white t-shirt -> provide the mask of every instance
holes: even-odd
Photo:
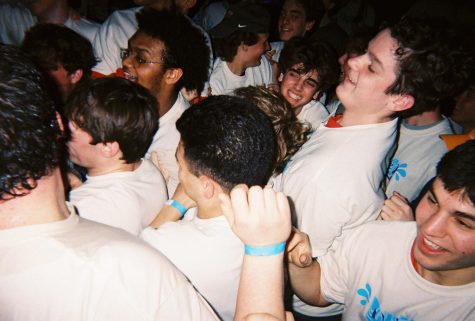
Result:
[[[167,222],[157,229],[147,228],[141,233],[141,238],[160,251],[175,264],[214,308],[225,321],[233,320],[236,304],[240,273],[244,251],[243,244],[231,230],[224,215],[208,219],[201,219],[196,216],[194,211],[188,211],[183,220],[176,222]]]
[[[318,101],[313,100],[308,103],[302,107],[302,109],[298,115],[296,116],[299,121],[303,123],[307,123],[311,125],[311,129],[315,131],[321,124],[327,120],[330,114],[322,103]]]
[[[210,308],[178,270],[161,254],[138,239],[123,231],[80,218],[72,213],[67,219],[50,223],[0,230],[0,320],[17,321],[31,321],[42,320],[57,321],[110,320],[159,321],[180,320],[184,321],[197,320],[217,320]]]
[[[384,195],[381,186],[387,166],[384,158],[395,141],[397,119],[385,123],[353,126],[337,128],[329,128],[322,124],[310,138],[292,158],[285,170],[275,182],[274,188],[285,193],[290,199],[294,206],[293,214],[296,219],[296,226],[309,235],[314,257],[324,255],[342,233],[377,217],[384,200]]]
[[[212,95],[230,95],[235,89],[243,87],[252,86],[267,85],[273,82],[273,74],[271,65],[265,56],[261,56],[260,65],[258,66],[246,68],[244,76],[239,76],[231,72],[226,62],[221,60],[220,58],[217,58],[214,64],[213,70],[210,77],[210,86],[212,91]]]
[[[0,3],[0,43],[10,44],[18,46],[20,45],[24,38],[25,32],[37,23],[37,18],[33,16],[29,9],[20,4]],[[99,28],[100,24],[81,17],[73,20],[69,16],[64,25],[64,26],[69,28],[78,33],[87,39],[92,43],[96,33]]]
[[[152,221],[163,206],[168,197],[165,181],[161,173],[150,160],[143,160],[141,165],[135,171],[119,172],[96,176],[89,176],[85,183],[70,192],[70,202],[76,206],[81,217],[108,225],[123,229],[137,236]]]
[[[179,182],[178,175],[178,163],[175,155],[180,139],[180,134],[176,128],[176,122],[182,114],[189,106],[189,104],[180,92],[176,101],[169,111],[159,119],[159,128],[154,137],[152,143],[145,156],[148,160],[151,156],[151,152],[156,151],[161,163],[165,168],[169,174],[169,178],[167,182],[168,195],[172,196]]]
[[[423,321],[446,320],[475,320],[475,283],[459,286],[444,286],[432,283],[420,276],[413,267],[410,256],[411,250],[417,231],[416,222],[375,221],[361,226],[345,235],[340,247],[319,258],[321,269],[321,290],[327,301],[343,303],[345,307],[343,320],[392,320]]]
[[[397,150],[392,160],[388,174],[386,191],[386,195],[389,199],[395,190],[405,196],[410,201],[416,200],[426,183],[436,175],[436,166],[444,154],[448,151],[446,145],[439,135],[444,134],[454,134],[448,119],[444,118],[443,120],[428,127],[424,126],[411,126],[403,121],[400,127],[400,132]]]

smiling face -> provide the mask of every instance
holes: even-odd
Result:
[[[309,31],[314,25],[315,21],[306,21],[306,14],[303,6],[297,3],[296,0],[286,0],[281,10],[278,22],[279,39],[283,41],[287,41],[294,37],[303,37],[307,31]]]
[[[450,193],[445,189],[442,180],[438,177],[434,182],[431,189],[420,202],[416,210],[416,218],[419,231],[414,246],[414,256],[416,261],[427,274],[451,275],[453,279],[459,279],[475,275],[475,205],[459,190]]]
[[[396,110],[394,103],[395,99],[401,97],[398,95],[390,95],[385,92],[396,79],[396,72],[398,68],[398,62],[395,57],[394,52],[398,45],[395,39],[391,37],[389,30],[387,29],[381,32],[374,38],[369,43],[367,52],[362,55],[348,59],[347,65],[344,69],[344,77],[342,81],[338,86],[336,90],[338,97],[347,110],[364,115],[369,115],[380,117],[391,116]]]
[[[150,90],[153,95],[157,96],[160,91],[164,73],[162,61],[163,50],[165,49],[163,42],[148,35],[142,32],[138,31],[129,39],[128,49],[130,50],[130,55],[123,59],[123,66],[125,77],[129,80],[137,83]]]
[[[305,73],[299,72],[301,65],[295,65],[284,74],[281,77],[280,92],[293,108],[295,114],[298,115],[304,106],[318,95],[318,75],[315,69]]]
[[[267,51],[271,48],[268,42],[268,34],[257,34],[258,39],[256,44],[247,46],[246,45],[247,49],[245,52],[245,59],[246,61],[245,66],[248,67],[252,67],[260,65],[261,56]]]

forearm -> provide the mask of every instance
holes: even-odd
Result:
[[[283,301],[283,286],[284,280],[283,273],[283,253],[269,256],[255,256],[245,255],[243,261],[235,316],[234,320],[242,320],[248,315],[252,313],[266,313],[271,315],[280,320],[285,320],[285,315]]]
[[[307,267],[302,268],[295,265],[296,264],[289,263],[289,275],[292,288],[296,295],[302,300],[308,304],[316,306],[325,306],[329,303],[323,299],[321,293],[320,281],[321,273],[320,266],[317,261],[313,261],[311,265]]]

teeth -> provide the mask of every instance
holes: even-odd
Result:
[[[134,82],[137,81],[138,77],[134,76],[133,76],[127,72],[124,72],[125,78],[129,80]]]
[[[423,238],[424,244],[431,248],[435,250],[438,250],[443,249],[441,247],[425,238]]]
[[[290,98],[294,99],[295,100],[300,100],[302,97],[298,95],[296,95],[291,92],[288,93],[288,94]]]

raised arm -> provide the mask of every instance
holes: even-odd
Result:
[[[277,193],[269,187],[263,189],[255,186],[248,189],[244,184],[234,188],[231,192],[230,197],[224,194],[220,195],[223,211],[232,229],[245,245],[245,253],[242,268],[235,316],[234,320],[285,320],[285,315],[283,301],[283,258],[286,241],[289,236],[291,229],[290,209],[286,197],[281,193]]]

